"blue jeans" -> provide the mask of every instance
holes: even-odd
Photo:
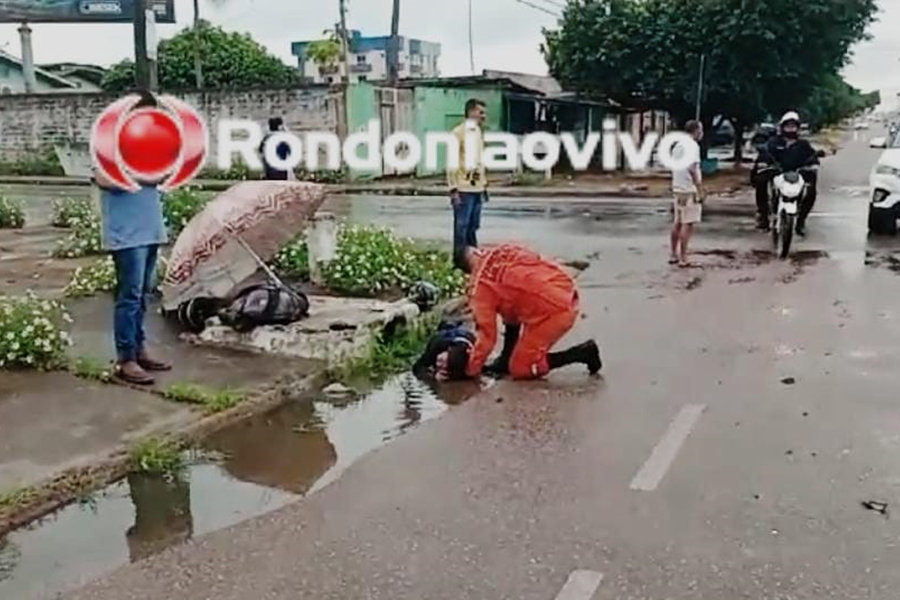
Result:
[[[484,197],[484,193],[459,192],[459,201],[454,207],[454,240],[454,253],[467,246],[478,247],[476,232],[480,227],[482,206]]]
[[[145,337],[143,325],[146,308],[146,296],[153,291],[158,252],[158,245],[151,245],[112,251],[116,277],[114,320],[114,337],[118,361],[122,363],[136,360],[143,349]]]

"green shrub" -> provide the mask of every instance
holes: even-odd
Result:
[[[4,175],[23,176],[64,176],[65,174],[54,148],[52,146],[48,146],[31,156],[14,162],[0,163],[0,174]]]
[[[71,298],[76,298],[93,296],[100,292],[112,292],[115,288],[115,267],[111,257],[106,256],[87,266],[77,268],[72,277],[64,289],[64,296]],[[165,276],[167,262],[165,258],[160,256],[157,263],[157,269],[156,280],[161,281]]]
[[[336,292],[357,296],[375,296],[394,291],[406,293],[411,285],[421,280],[429,281],[439,287],[442,297],[452,297],[464,289],[465,276],[453,268],[449,253],[435,249],[431,250],[422,249],[412,240],[398,238],[388,229],[365,226],[343,226],[339,232],[337,258],[327,265],[323,273],[327,287]]]
[[[72,228],[74,223],[89,220],[95,212],[90,199],[84,198],[66,198],[61,200],[55,200],[53,203],[54,216],[52,224],[57,227],[64,228]]]
[[[115,270],[112,258],[107,256],[90,265],[77,268],[69,282],[64,289],[64,296],[74,298],[93,296],[99,292],[110,292],[114,290],[115,284]]]
[[[58,243],[54,255],[59,258],[77,258],[102,253],[101,230],[101,221],[99,216],[92,208],[83,214],[69,217],[69,234]]]
[[[203,195],[198,188],[187,186],[168,192],[163,198],[163,206],[164,218],[173,237],[179,235],[189,221],[201,211],[210,199]]]
[[[308,247],[304,237],[301,236],[284,246],[275,258],[272,265],[273,269],[284,277],[305,280],[309,277],[309,256]]]
[[[23,207],[21,202],[0,196],[0,229],[20,229],[24,227],[25,221],[25,217]]]
[[[226,170],[216,169],[208,169],[201,172],[199,176],[200,179],[206,179],[230,181],[255,180],[259,179],[263,176],[261,171],[251,169],[241,161],[236,161],[231,168]]]
[[[314,182],[326,184],[332,184],[341,183],[345,181],[347,177],[347,171],[342,169],[338,170],[322,170],[310,171],[300,168],[295,171],[298,180]]]
[[[60,365],[64,357],[65,349],[70,345],[71,341],[65,327],[71,320],[61,303],[52,300],[40,299],[30,294],[24,297],[0,297],[0,367],[23,367],[43,369],[55,368]]]

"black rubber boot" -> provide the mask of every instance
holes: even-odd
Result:
[[[521,326],[517,324],[515,325],[506,325],[504,332],[504,341],[500,356],[486,367],[485,371],[499,375],[505,375],[509,374],[509,364],[512,353],[520,335],[521,330]]]
[[[598,346],[593,339],[559,352],[553,352],[548,354],[548,362],[551,370],[573,364],[583,364],[587,366],[591,375],[597,374],[602,369],[602,362]]]

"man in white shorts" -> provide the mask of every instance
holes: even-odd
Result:
[[[702,124],[694,120],[686,122],[685,130],[693,139],[691,147],[687,147],[687,142],[678,144],[673,150],[673,158],[678,159],[687,153],[698,158],[685,168],[672,171],[672,188],[674,199],[674,222],[670,237],[671,247],[669,263],[684,267],[691,266],[687,259],[688,244],[693,232],[694,224],[700,223],[702,214],[702,204],[705,194],[702,187],[702,179],[700,165],[700,149],[699,142],[703,136]]]

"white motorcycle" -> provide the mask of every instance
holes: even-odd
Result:
[[[799,209],[799,204],[807,192],[807,183],[802,174],[803,171],[815,170],[815,166],[806,167],[798,171],[782,171],[778,166],[769,166],[764,171],[774,171],[779,174],[770,177],[768,193],[770,205],[769,217],[770,221],[770,229],[775,250],[781,259],[786,259],[789,253]]]

